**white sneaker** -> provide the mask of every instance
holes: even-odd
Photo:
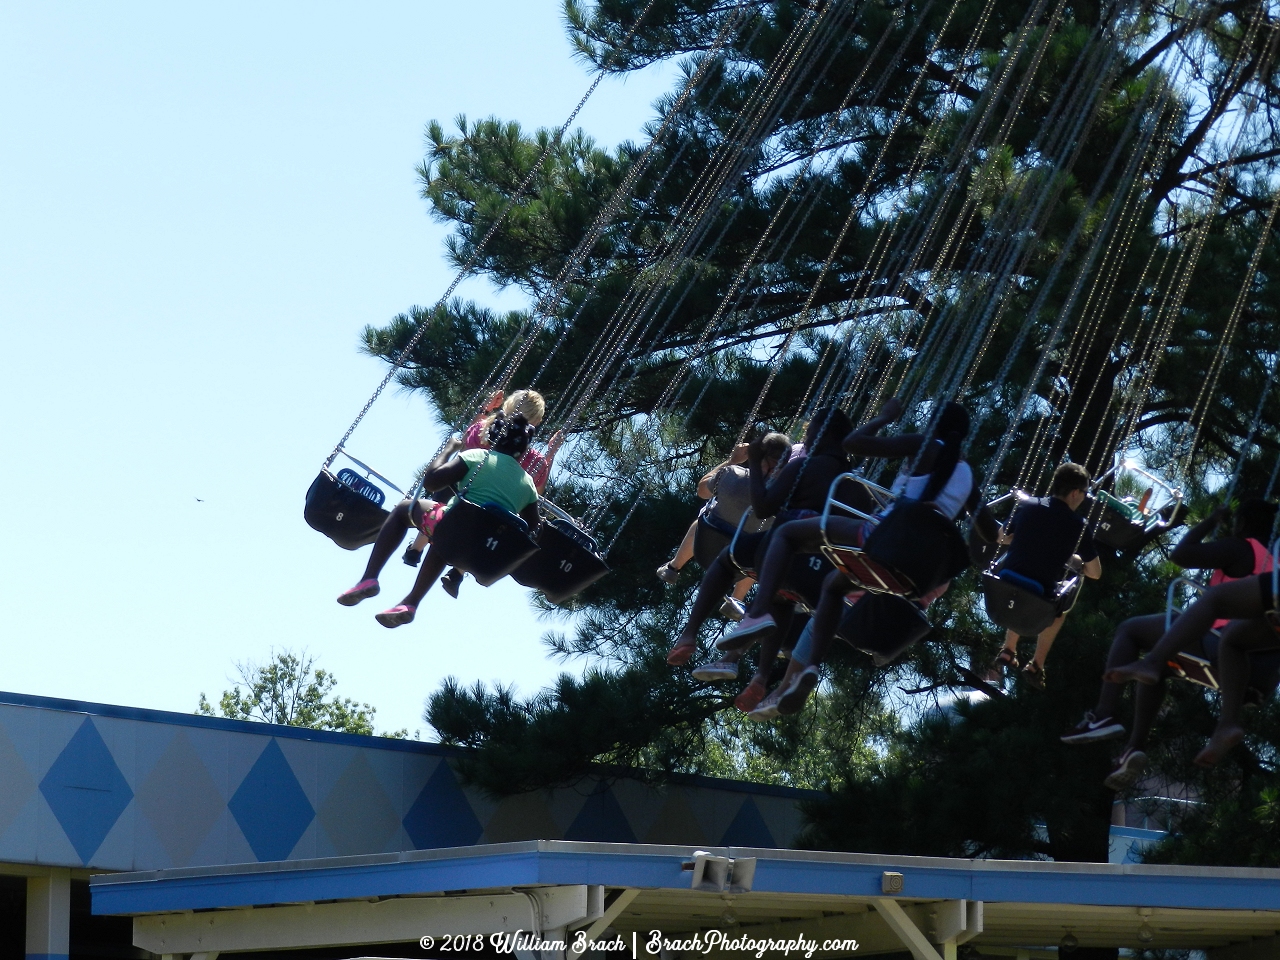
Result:
[[[1148,769],[1149,763],[1147,756],[1142,750],[1130,749],[1124,752],[1119,759],[1115,770],[1104,780],[1104,784],[1107,788],[1121,792],[1131,786],[1141,778]]]
[[[739,666],[737,661],[730,661],[721,659],[703,664],[695,668],[691,673],[692,677],[698,681],[715,683],[736,680],[739,674]]]
[[[747,714],[748,719],[757,722],[765,722],[775,719],[779,716],[778,705],[781,694],[780,689],[775,689],[762,700],[757,707]]]

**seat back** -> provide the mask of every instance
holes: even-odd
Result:
[[[983,574],[981,584],[987,616],[994,623],[1021,636],[1036,637],[1051,625],[1058,615],[1058,607],[1054,600],[1044,596],[1040,585],[1031,580],[1035,587],[1034,591],[1005,575],[997,576],[988,572]],[[1029,579],[1020,576],[1018,580]]]
[[[705,511],[697,517],[694,541],[694,559],[703,570],[707,570],[719,555],[730,543],[733,538],[735,528],[707,515]]]
[[[969,565],[968,547],[954,522],[929,505],[919,501],[901,499],[867,537],[864,550],[866,557],[899,581],[912,584],[912,597],[922,596],[964,571]]]
[[[538,532],[538,549],[511,572],[512,578],[522,585],[542,592],[550,602],[560,604],[574,596],[609,572],[610,568],[599,554],[594,540],[570,521],[557,517],[543,521]]]
[[[385,499],[384,491],[368,479],[349,468],[343,468],[335,475],[338,482],[353,490],[377,506],[383,506]]]
[[[1208,660],[1183,651],[1166,663],[1175,676],[1188,681],[1218,691],[1219,686],[1214,665]]]
[[[932,626],[918,605],[900,596],[868,593],[845,611],[835,635],[855,648],[872,656],[878,666],[891,662],[911,646],[923,639],[931,632]]]
[[[1090,523],[1094,524],[1094,540],[1118,551],[1128,549],[1140,543],[1146,532],[1146,524],[1135,519],[1135,515],[1140,516],[1135,508],[1104,491],[1098,491],[1086,498],[1080,510]]]
[[[324,534],[345,550],[354,550],[373,542],[390,513],[381,507],[382,499],[376,500],[339,479],[350,472],[357,480],[363,480],[354,471],[344,470],[336,477],[327,470],[322,469],[307,491],[304,508],[304,520],[314,529]],[[380,497],[383,491],[373,487]]]
[[[798,554],[793,557],[789,568],[779,587],[778,595],[797,604],[804,609],[810,611],[815,610],[821,597],[823,582],[827,576],[834,568],[830,560],[821,554]]]
[[[529,536],[527,524],[520,518],[494,505],[481,506],[461,498],[454,501],[436,526],[432,536],[432,547],[446,563],[472,575],[481,585],[488,586],[510,573],[538,550],[538,544]]]

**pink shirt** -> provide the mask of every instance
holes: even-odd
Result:
[[[545,456],[531,447],[519,461],[520,465],[530,477],[539,491],[543,490],[548,479],[554,455]],[[488,444],[485,437],[485,418],[480,418],[473,423],[465,433],[463,439],[464,449],[488,449]]]
[[[1261,542],[1253,538],[1248,538],[1247,542],[1251,546],[1254,557],[1253,569],[1250,575],[1257,575],[1270,572],[1272,568],[1272,554]],[[1211,574],[1209,582],[1210,587],[1242,578],[1229,577],[1220,569],[1215,569]],[[1231,621],[1223,619],[1214,622],[1212,629],[1218,630]]]

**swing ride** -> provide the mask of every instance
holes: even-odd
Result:
[[[1176,256],[1159,244],[1137,245],[1145,189],[1178,110],[1174,81],[1190,62],[1182,50],[1168,54],[1169,80],[1145,88],[1141,105],[1110,130],[1100,175],[1084,184],[1064,237],[1051,229],[1084,143],[1111,93],[1126,82],[1120,35],[1138,28],[1124,18],[1099,18],[1039,117],[1022,183],[992,199],[973,186],[984,162],[1012,144],[1014,117],[1029,106],[1029,77],[1052,49],[1045,1],[1028,3],[984,89],[955,121],[953,144],[934,123],[904,164],[898,129],[914,105],[906,98],[875,148],[859,160],[857,192],[827,253],[813,252],[801,306],[770,320],[772,341],[761,384],[734,444],[754,428],[787,361],[804,354],[813,372],[790,409],[768,414],[796,426],[829,406],[862,420],[890,398],[902,398],[907,428],[928,435],[944,402],[963,401],[975,415],[967,444],[983,437],[973,488],[988,509],[1034,502],[1054,467],[1074,456],[1098,470],[1078,511],[1095,542],[1131,557],[1182,523],[1184,491],[1204,486],[1197,445],[1280,199],[1276,200],[1186,425],[1193,438],[1161,460],[1142,437],[1168,429],[1145,419],[1214,218],[1208,215],[1180,228]],[[770,267],[788,259],[814,213],[828,213],[813,163],[847,142],[850,105],[880,102],[890,78],[873,64],[895,57],[889,37],[832,88],[830,57],[867,6],[830,2],[799,15],[687,191],[657,241],[640,225],[618,226],[624,208],[653,206],[672,187],[670,152],[693,104],[721,96],[725,49],[762,28],[747,6],[724,17],[715,37],[549,283],[460,413],[459,432],[491,391],[538,387],[550,369],[572,356],[545,418],[581,454],[610,429],[646,373],[642,359],[661,354],[674,370],[666,384],[647,382],[644,407],[629,418],[637,452],[616,455],[615,482],[575,490],[573,514],[542,496],[537,530],[495,506],[456,496],[431,535],[439,556],[486,587],[506,577],[565,605],[610,573],[608,559],[642,500],[663,482],[660,452],[686,430],[716,374],[713,357],[771,303]],[[923,606],[971,567],[986,623],[1024,637],[1037,637],[1074,607],[1083,583],[1080,565],[1066,565],[1053,588],[1004,567],[1004,549],[932,502],[898,493],[883,461],[867,457],[833,480],[819,517],[820,548],[793,557],[777,596],[804,615],[815,611],[835,570],[866,596],[842,608],[835,635],[883,666],[936,630]],[[417,499],[347,453],[345,445],[386,386],[414,359],[429,324],[523,198],[578,112],[574,110],[469,253],[453,283],[395,356],[381,384],[324,463],[306,498],[306,522],[349,551],[374,541],[395,495]],[[807,133],[814,147],[777,186],[772,208],[728,267],[713,258],[747,205],[729,201],[777,133],[779,119],[817,92],[833,106]],[[755,577],[772,530],[749,510],[735,527],[704,510],[697,516],[692,557],[705,571],[724,556],[737,578]],[[610,229],[640,248],[613,309],[600,311],[600,286],[588,263]],[[715,305],[676,349],[664,339],[695,289],[702,267],[714,263],[725,275]],[[1179,677],[1217,690],[1210,661],[1183,653],[1169,667]],[[876,171],[890,162],[903,166],[893,199],[877,193]],[[1233,487],[1258,430],[1269,379],[1228,489]],[[1125,372],[1100,388],[1097,357]],[[940,86],[940,102],[960,103],[959,79]],[[1238,156],[1244,140],[1237,130],[1221,144],[1223,156]],[[1179,577],[1169,588],[1170,619],[1176,592],[1200,587]],[[978,50],[977,31],[957,59],[966,63]],[[799,338],[814,328],[826,330],[818,348]],[[899,465],[913,480],[922,452]],[[873,508],[848,495],[849,483],[871,498]],[[621,43],[626,44],[655,4],[649,3]],[[853,264],[846,240],[862,233]],[[559,464],[550,486],[571,477]]]

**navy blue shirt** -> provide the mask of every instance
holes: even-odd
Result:
[[[1063,578],[1065,565],[1073,553],[1078,554],[1085,563],[1099,556],[1092,538],[1086,531],[1086,520],[1071,510],[1065,502],[1053,496],[1020,503],[1015,509],[1007,529],[1013,537],[1003,567],[1040,582],[1049,595]]]

